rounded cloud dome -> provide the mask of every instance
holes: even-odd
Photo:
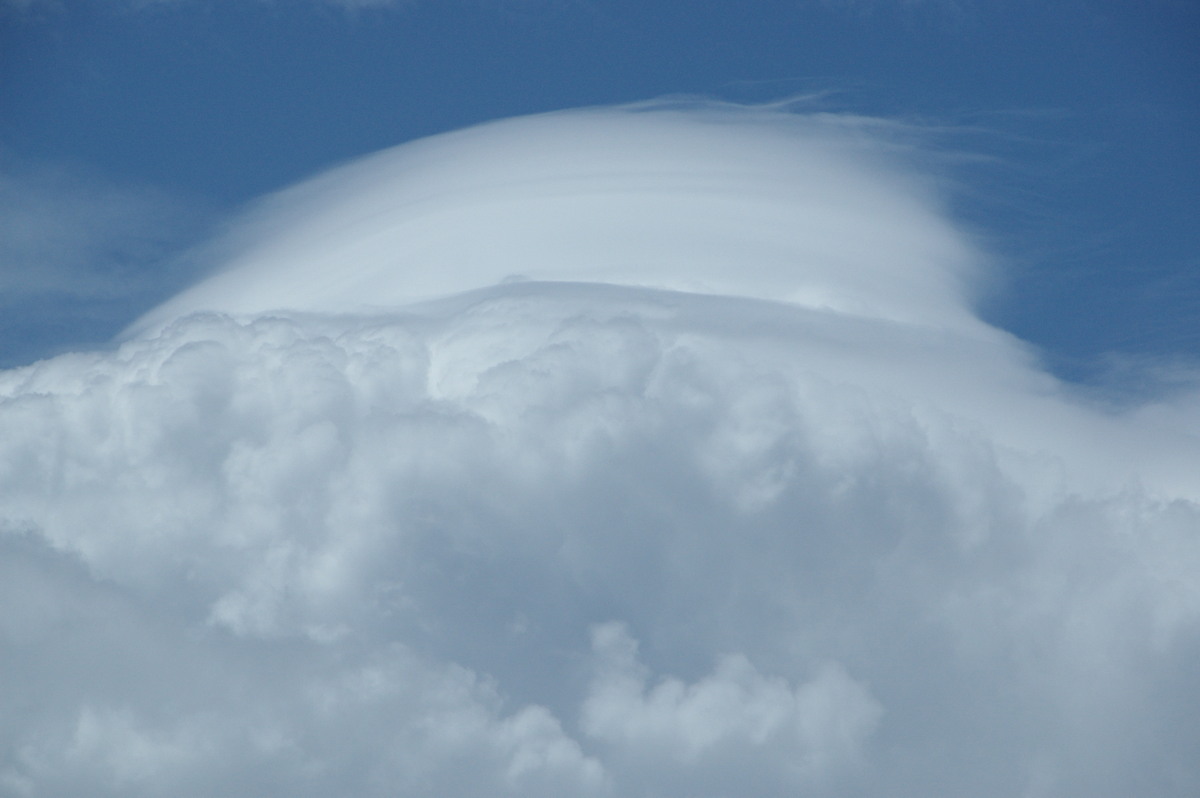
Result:
[[[907,169],[901,152],[861,119],[722,106],[636,107],[561,112],[490,123],[384,150],[289,188],[260,203],[204,254],[216,273],[153,311],[138,324],[144,328],[200,309],[246,315],[274,311],[329,312],[371,311],[517,279],[608,283],[781,300],[854,314],[947,327],[975,324],[963,291],[978,258],[967,240],[945,217],[928,186]]]

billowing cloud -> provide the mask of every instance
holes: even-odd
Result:
[[[61,356],[0,375],[0,792],[15,795],[776,795],[1185,796],[1196,792],[1200,707],[1193,666],[1200,641],[1200,396],[1182,392],[1120,413],[1091,405],[1043,372],[1026,346],[975,317],[970,298],[986,259],[955,226],[895,128],[863,120],[731,108],[653,108],[579,111],[488,125],[374,155],[268,199],[204,254],[223,270],[143,319],[114,351]]]

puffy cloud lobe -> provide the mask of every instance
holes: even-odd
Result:
[[[801,783],[813,776],[827,776],[831,768],[861,759],[861,745],[874,729],[881,711],[867,691],[835,665],[826,665],[813,680],[794,688],[781,678],[764,678],[743,654],[725,655],[718,660],[713,673],[688,686],[676,678],[666,678],[648,690],[646,669],[637,659],[637,647],[622,624],[610,623],[592,629],[593,648],[599,659],[597,673],[582,711],[582,727],[587,734],[617,747],[625,747],[652,769],[665,759],[682,765],[672,776],[685,772],[691,781],[686,787],[689,794],[723,794],[740,788],[762,793],[764,786],[750,787],[752,781],[781,768]],[[680,785],[672,778],[663,789],[678,789]],[[730,761],[730,752],[740,754],[743,759]],[[752,751],[760,761],[744,759]]]
[[[925,325],[827,307],[588,282],[524,281],[381,312],[195,313],[160,325],[111,352],[67,355],[0,375],[0,786],[11,795],[597,795],[1191,795],[1200,779],[1191,763],[1200,733],[1193,664],[1200,640],[1197,396],[1181,394],[1119,414],[1086,405],[1041,372],[1019,343],[981,324]]]
[[[0,782],[6,795],[297,794],[423,794],[601,795],[605,778],[599,764],[585,756],[548,711],[535,705],[506,710],[493,687],[466,669],[425,661],[400,644],[383,641],[356,652],[288,641],[246,643],[204,633],[202,625],[174,613],[155,612],[153,605],[87,576],[76,564],[20,539],[5,541],[5,760]]]

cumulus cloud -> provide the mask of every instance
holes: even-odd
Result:
[[[795,688],[782,678],[766,678],[741,654],[722,655],[711,674],[690,685],[669,676],[648,689],[646,668],[637,660],[637,646],[621,623],[609,623],[593,628],[593,649],[598,659],[596,676],[582,708],[581,726],[584,732],[638,762],[648,778],[661,780],[663,793],[712,794],[773,794],[787,790],[790,782],[803,784],[818,776],[828,778],[833,767],[861,762],[861,744],[874,731],[881,709],[866,690],[836,665],[825,666],[813,679]]]
[[[384,152],[272,197],[202,254],[221,270],[149,315],[113,351],[67,354],[0,375],[0,792],[15,795],[775,795],[1185,796],[1196,792],[1200,708],[1193,665],[1200,642],[1200,396],[1184,392],[1120,412],[1092,406],[1043,372],[1027,347],[973,315],[971,293],[986,259],[955,225],[897,129],[865,120],[729,108],[649,107],[571,112],[489,125]]]

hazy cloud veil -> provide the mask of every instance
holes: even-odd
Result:
[[[264,200],[204,252],[218,272],[139,321],[116,351],[61,356],[0,374],[0,791],[15,796],[929,796],[1186,796],[1200,791],[1200,439],[1200,396],[1181,393],[1121,413],[1089,406],[1043,372],[1023,344],[977,319],[971,298],[987,260],[945,213],[938,188],[891,125],[861,118],[705,106],[595,109],[498,122],[400,147],[357,161]]]

